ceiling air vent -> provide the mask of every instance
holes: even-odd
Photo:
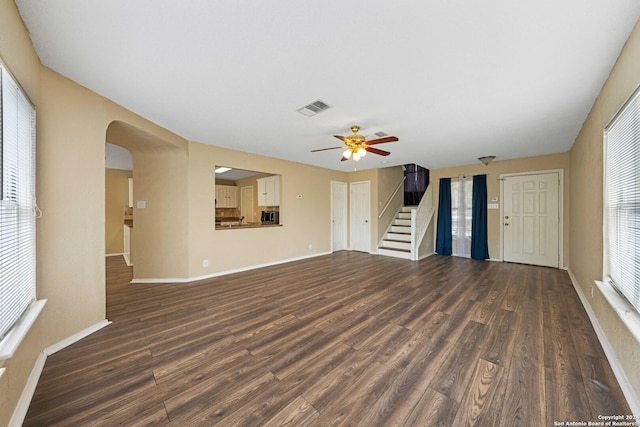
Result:
[[[374,135],[380,138],[387,136],[388,136],[388,134],[384,132],[381,131],[374,134]]]
[[[318,100],[301,108],[297,110],[297,111],[306,116],[310,117],[315,115],[332,107],[321,100]]]

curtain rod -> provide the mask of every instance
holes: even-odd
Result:
[[[447,178],[454,179],[459,179],[459,177],[460,175],[452,177],[439,177],[439,179]],[[487,176],[490,174],[476,174],[471,176],[478,176],[483,175]],[[469,175],[461,174],[464,176],[468,176]],[[499,178],[498,180],[500,180]]]

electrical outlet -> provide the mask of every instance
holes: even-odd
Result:
[[[309,250],[312,250],[313,249],[313,245],[311,244],[309,244],[308,247]]]
[[[208,267],[209,263],[209,261],[207,260],[203,260],[202,265],[203,263],[203,267]]]

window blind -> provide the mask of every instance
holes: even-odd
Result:
[[[35,110],[20,88],[0,62],[0,162],[1,166],[0,207],[0,339],[2,339],[35,299]]]
[[[605,177],[604,224],[605,276],[615,289],[627,299],[636,310],[640,311],[640,95],[640,91],[637,90],[605,130]]]

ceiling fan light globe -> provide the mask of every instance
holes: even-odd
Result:
[[[359,147],[361,148],[358,148],[357,153],[360,157],[364,157],[366,155],[366,151],[363,147]]]
[[[343,157],[349,159],[352,153],[351,149],[348,149],[343,152]]]
[[[358,153],[354,153],[353,156],[353,160],[355,161],[359,161],[361,157]]]

